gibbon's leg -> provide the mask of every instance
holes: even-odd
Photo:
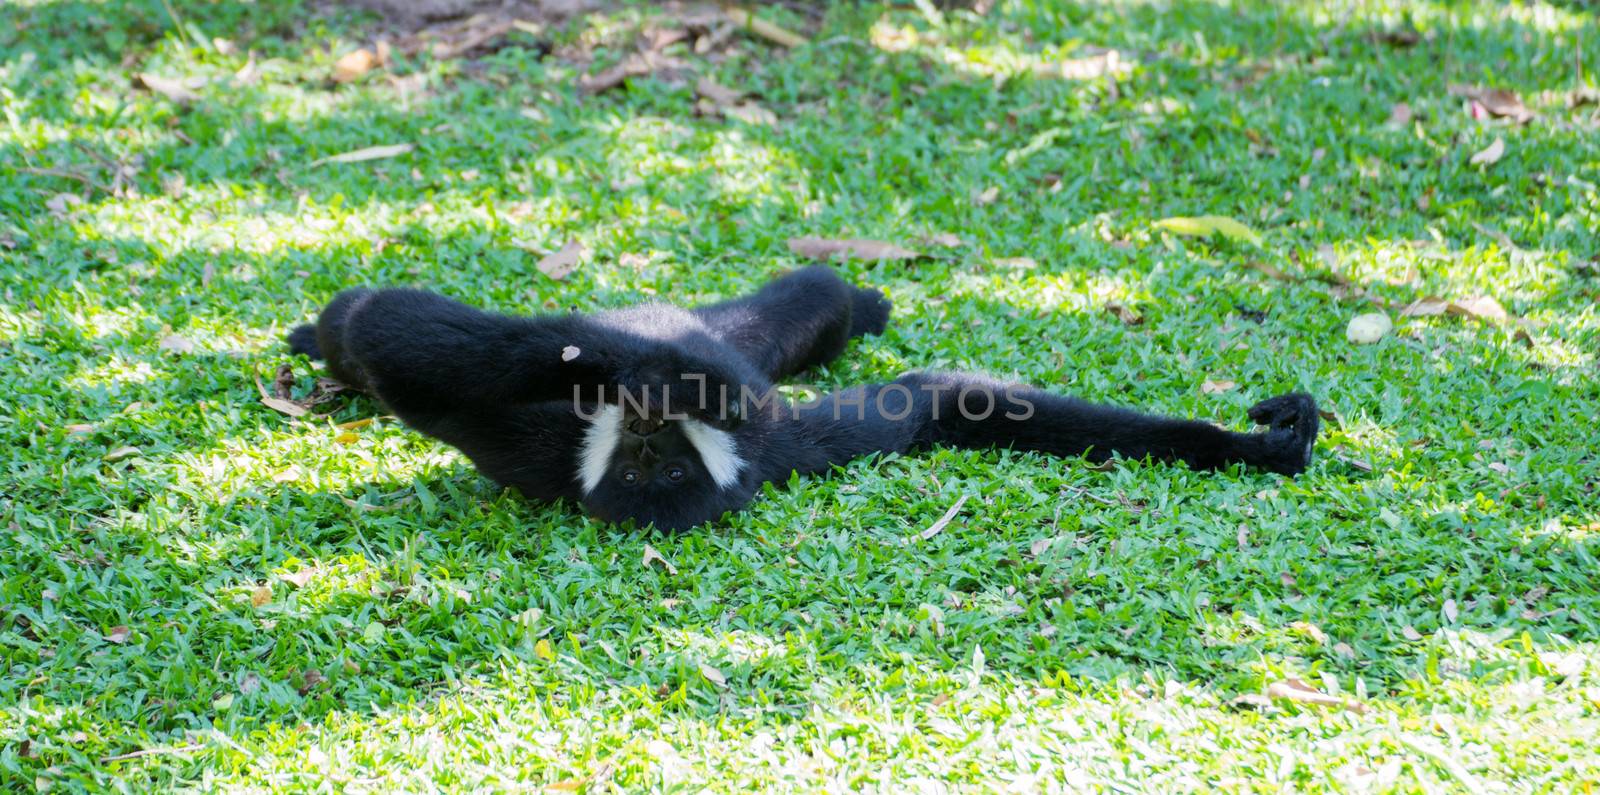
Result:
[[[834,360],[852,337],[881,333],[886,327],[891,304],[878,290],[853,287],[824,265],[794,271],[768,283],[753,295],[694,310],[723,342],[733,347],[769,378],[778,379]]]
[[[936,445],[976,448],[1010,448],[1067,456],[1085,455],[1100,462],[1115,454],[1130,458],[1181,460],[1198,469],[1221,469],[1237,462],[1292,476],[1307,468],[1320,423],[1315,401],[1307,394],[1291,393],[1264,400],[1247,411],[1251,419],[1267,429],[1256,433],[1236,433],[1204,422],[1158,416],[1051,394],[1030,386],[1005,383],[975,375],[914,373],[887,384],[878,384],[834,394],[801,410],[798,447],[813,446],[820,452],[795,462],[794,470],[817,471],[869,453],[911,450]],[[781,477],[782,461],[773,461],[773,475]]]
[[[620,400],[618,387],[634,395],[661,395],[673,412],[686,412],[716,425],[736,424],[738,418],[722,405],[722,394],[738,395],[738,385],[751,382],[748,366],[691,355],[684,347],[575,314],[526,318],[492,314],[431,293],[409,289],[349,290],[331,301],[313,333],[297,327],[288,337],[292,350],[310,355],[323,354],[335,378],[376,396],[397,411],[442,412],[464,407],[572,400],[579,391],[588,399]]]

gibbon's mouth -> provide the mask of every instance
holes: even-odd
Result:
[[[605,405],[588,416],[589,423],[578,451],[578,480],[585,495],[592,493],[615,467],[626,464],[646,471],[676,458],[693,457],[718,488],[727,488],[737,484],[748,463],[738,453],[738,445],[732,434],[694,419],[667,419],[645,415],[613,405]]]

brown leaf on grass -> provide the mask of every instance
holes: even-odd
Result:
[[[652,52],[629,55],[621,62],[598,73],[581,76],[578,81],[578,89],[585,94],[596,94],[620,87],[632,78],[644,76],[670,69],[676,70],[682,67],[682,62],[674,58]]]
[[[720,108],[737,104],[743,97],[742,93],[733,89],[721,85],[707,77],[701,77],[695,85],[695,91],[698,96],[711,102]]]
[[[1442,298],[1434,296],[1429,296],[1417,300],[1408,305],[1398,313],[1403,317],[1437,316],[1445,313],[1450,302]]]
[[[320,670],[313,668],[304,671],[302,685],[298,688],[298,692],[302,697],[308,694],[320,684],[326,681],[326,679]]]
[[[549,278],[560,281],[577,269],[586,253],[586,249],[581,242],[574,240],[568,242],[563,248],[542,258],[537,265],[538,270]]]
[[[1472,155],[1469,159],[1469,164],[1489,166],[1499,161],[1505,154],[1506,146],[1503,138],[1497,137],[1490,145]]]
[[[1490,296],[1477,296],[1450,302],[1446,309],[1449,314],[1470,317],[1481,320],[1496,321],[1503,321],[1508,319],[1509,315],[1502,305],[1494,298]]]
[[[455,58],[465,55],[481,48],[491,49],[491,44],[517,26],[515,20],[502,18],[494,19],[481,14],[473,16],[457,27],[452,40],[437,42],[431,51],[435,58],[442,60]]]
[[[1305,621],[1295,621],[1290,624],[1290,628],[1295,630],[1305,635],[1315,642],[1320,645],[1327,643],[1328,637],[1324,631],[1316,625]]]
[[[717,668],[705,663],[698,664],[700,673],[709,681],[718,687],[726,687],[727,681],[723,673]]]
[[[804,45],[807,39],[780,26],[757,17],[748,10],[735,5],[724,5],[722,10],[724,14],[734,25],[759,37],[783,47],[792,48]]]
[[[291,573],[284,574],[280,574],[279,578],[297,588],[303,588],[312,580],[317,573],[317,568],[314,566],[308,566]]]
[[[1496,117],[1509,118],[1520,124],[1527,123],[1536,115],[1526,107],[1519,95],[1514,92],[1503,89],[1493,89],[1453,84],[1448,89],[1451,94],[1469,99],[1477,103],[1488,113]]]
[[[1203,394],[1219,394],[1224,393],[1233,389],[1237,386],[1236,382],[1229,380],[1208,380],[1201,383],[1200,390]]]
[[[1364,714],[1368,708],[1360,702],[1325,693],[1294,677],[1269,684],[1266,694],[1269,698],[1323,706],[1341,707],[1357,714]]]
[[[919,538],[925,541],[930,539],[942,532],[956,516],[968,498],[968,495],[962,495],[943,516],[919,534]]]
[[[104,639],[110,643],[119,644],[125,643],[128,639],[131,633],[129,627],[122,625],[112,627],[105,635]]]
[[[1264,261],[1256,260],[1245,262],[1245,267],[1255,270],[1273,279],[1284,281],[1293,281],[1294,277],[1273,265]]]
[[[392,158],[411,152],[415,149],[415,144],[409,143],[373,146],[317,159],[308,164],[308,168],[333,163],[353,163]]]
[[[391,51],[388,42],[380,40],[373,48],[360,48],[344,55],[335,62],[332,77],[334,82],[342,84],[350,83],[362,77],[372,70],[380,68],[386,65]]]
[[[1386,123],[1389,127],[1402,128],[1410,124],[1414,116],[1413,112],[1408,103],[1402,101],[1394,104],[1391,109],[1391,113]]]
[[[259,608],[267,604],[271,601],[273,593],[270,585],[261,585],[252,590],[250,600],[252,607]]]
[[[1113,302],[1105,304],[1105,310],[1115,316],[1124,324],[1130,326],[1138,326],[1144,324],[1144,318],[1140,315],[1130,308],[1122,304]]]
[[[308,409],[293,401],[271,396],[263,396],[259,399],[263,405],[291,417],[301,417],[309,413]]]
[[[965,244],[959,236],[949,233],[940,232],[929,235],[918,240],[922,245],[949,248],[956,248]]]
[[[191,89],[185,81],[167,78],[152,74],[142,72],[135,75],[132,82],[134,86],[160,95],[171,101],[181,104],[188,104],[200,100],[200,95]]]
[[[190,339],[175,334],[164,337],[158,344],[158,348],[163,351],[168,351],[181,354],[190,353],[196,348],[194,344]]]
[[[109,463],[113,463],[141,455],[141,451],[138,447],[130,446],[123,446],[114,449],[108,452],[103,456],[103,460]]]
[[[1131,70],[1131,63],[1123,59],[1119,51],[1114,48],[1082,57],[1036,64],[1032,70],[1034,76],[1039,78],[1073,80],[1092,80],[1108,76],[1117,76]]]
[[[888,242],[864,239],[833,239],[809,237],[788,239],[787,244],[790,251],[797,255],[813,259],[826,260],[838,258],[872,261],[908,260],[921,256],[916,252]]]
[[[991,186],[973,196],[973,203],[978,206],[985,206],[993,203],[998,199],[1001,189],[997,186]]]
[[[652,546],[646,543],[641,562],[642,567],[648,569],[653,562],[658,563],[671,575],[677,575],[677,568]]]

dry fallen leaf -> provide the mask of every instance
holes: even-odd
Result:
[[[1398,102],[1392,106],[1390,115],[1387,124],[1392,127],[1404,127],[1410,123],[1413,118],[1413,111],[1407,102]]]
[[[279,575],[280,579],[298,588],[301,588],[311,581],[317,572],[316,567],[306,567],[294,572]]]
[[[1447,623],[1455,623],[1459,615],[1459,609],[1455,599],[1446,599],[1442,606],[1442,615]]]
[[[1237,386],[1236,382],[1229,380],[1208,380],[1201,383],[1200,390],[1203,394],[1219,394],[1224,393],[1233,389]]]
[[[415,149],[415,145],[410,143],[373,146],[318,159],[311,162],[308,167],[314,167],[330,163],[352,163],[391,158],[411,152]]]
[[[918,240],[925,245],[949,248],[957,248],[964,244],[961,238],[951,233],[936,233]]]
[[[1423,637],[1415,628],[1410,625],[1406,625],[1401,628],[1401,633],[1404,638],[1411,641],[1420,641]]]
[[[189,353],[193,351],[195,347],[194,343],[190,340],[178,335],[168,335],[161,340],[158,346],[160,350],[178,353]]]
[[[199,99],[200,95],[191,89],[184,81],[162,77],[148,73],[137,73],[133,79],[133,84],[137,87],[159,94],[169,100],[181,104],[191,103]]]
[[[629,56],[621,62],[598,73],[581,75],[578,81],[578,87],[581,92],[588,94],[597,94],[623,86],[631,78],[644,76],[669,70],[680,70],[684,64],[677,59],[654,52],[646,52]]]
[[[1322,692],[1298,679],[1291,678],[1272,683],[1268,687],[1266,693],[1269,698],[1291,701],[1299,703],[1341,707],[1358,714],[1366,712],[1366,706],[1358,701],[1348,700]]]
[[[1113,49],[1083,57],[1038,63],[1032,68],[1034,77],[1073,80],[1094,80],[1108,75],[1115,76],[1130,71],[1133,65],[1122,57],[1119,51]]]
[[[561,280],[576,270],[587,250],[581,242],[574,240],[569,242],[561,249],[541,259],[537,265],[539,271],[554,280]]]
[[[1470,165],[1492,165],[1497,162],[1503,157],[1506,147],[1503,138],[1497,137],[1492,143],[1482,150],[1472,155],[1469,160]]]
[[[928,540],[939,534],[954,518],[968,499],[968,495],[962,495],[943,516],[918,535],[921,540]]]
[[[386,41],[379,41],[375,48],[361,48],[346,54],[335,63],[332,79],[341,84],[353,82],[373,70],[382,67],[387,63],[391,48]]]
[[[131,633],[129,627],[122,625],[112,627],[105,635],[104,639],[111,643],[118,644],[122,644],[126,642]]]
[[[1509,315],[1502,305],[1494,298],[1490,296],[1477,296],[1451,302],[1445,310],[1450,314],[1470,317],[1482,320],[1502,321],[1508,319]]]
[[[1030,546],[1030,557],[1037,558],[1047,550],[1054,543],[1054,538],[1046,537],[1046,538],[1035,540]]]
[[[259,608],[269,603],[272,598],[272,590],[270,585],[261,585],[252,590],[250,599],[252,607]]]
[[[983,206],[991,204],[996,201],[1000,193],[1000,188],[997,186],[990,186],[973,197],[973,203],[979,206]]]
[[[1253,260],[1245,263],[1246,267],[1253,269],[1273,279],[1285,281],[1292,281],[1294,278],[1282,270],[1271,264],[1260,260]]]
[[[1229,239],[1260,245],[1263,241],[1259,234],[1247,226],[1231,218],[1222,216],[1206,215],[1194,217],[1172,217],[1155,221],[1154,226],[1183,236],[1209,237],[1215,234],[1220,234]]]
[[[720,107],[724,107],[737,104],[742,98],[741,92],[721,85],[707,77],[702,77],[697,82],[695,88],[696,94]]]
[[[1401,310],[1400,315],[1404,317],[1423,316],[1435,316],[1444,314],[1449,304],[1447,300],[1433,296],[1428,296],[1415,301]]]
[[[719,687],[726,687],[726,679],[723,673],[718,669],[706,663],[699,664],[699,672],[709,681]]]
[[[1347,340],[1354,344],[1373,344],[1380,340],[1392,330],[1393,324],[1387,314],[1380,312],[1375,312],[1357,316],[1351,319],[1347,325],[1346,334]]]
[[[292,417],[300,417],[310,413],[307,408],[291,400],[270,396],[261,396],[261,403],[279,412]]]
[[[677,575],[677,568],[656,550],[652,545],[645,544],[641,563],[642,567],[648,569],[653,562],[660,563],[663,568],[671,575]]]
[[[827,260],[839,257],[869,261],[907,260],[918,258],[918,253],[891,243],[864,239],[833,239],[806,237],[789,239],[787,243],[789,250],[797,255],[814,259]]]
[[[107,462],[112,463],[140,455],[141,452],[139,448],[132,446],[123,446],[114,449],[108,452],[103,456],[103,460]]]
[[[1115,316],[1123,323],[1129,326],[1139,326],[1144,322],[1144,318],[1128,307],[1119,303],[1106,303],[1105,310]]]
[[[1487,113],[1497,117],[1510,118],[1519,123],[1526,123],[1534,117],[1534,113],[1528,109],[1516,93],[1502,89],[1487,89],[1473,86],[1451,85],[1449,89],[1450,93],[1467,98],[1478,104]]]
[[[1329,638],[1322,629],[1316,625],[1305,621],[1295,621],[1290,624],[1290,628],[1298,631],[1304,634],[1318,644],[1326,644]]]

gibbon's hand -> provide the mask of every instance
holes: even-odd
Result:
[[[685,352],[676,346],[664,344],[635,365],[619,373],[618,384],[628,400],[643,405],[652,416],[689,416],[721,429],[730,430],[743,423],[741,391],[744,384],[733,369]]]
[[[1266,444],[1266,458],[1259,464],[1278,473],[1292,476],[1303,472],[1311,463],[1314,444],[1320,425],[1319,410],[1312,396],[1302,393],[1289,393],[1261,401],[1247,410],[1251,421],[1268,428],[1263,434]]]

